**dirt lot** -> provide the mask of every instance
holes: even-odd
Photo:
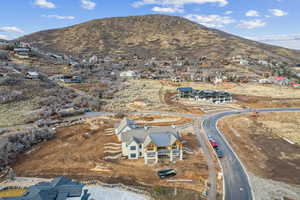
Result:
[[[145,185],[178,187],[182,188],[191,189],[198,191],[203,191],[205,187],[204,184],[208,176],[208,171],[205,159],[201,153],[197,143],[196,137],[192,134],[184,135],[183,138],[187,142],[187,146],[195,153],[191,155],[184,154],[184,161],[179,161],[175,164],[170,164],[164,161],[155,166],[145,166],[143,159],[130,161],[126,159],[108,160],[103,159],[110,153],[105,152],[105,144],[118,142],[115,136],[110,136],[104,135],[108,132],[104,130],[114,127],[114,120],[103,120],[99,121],[98,126],[91,127],[87,124],[79,125],[70,127],[60,128],[55,138],[49,141],[37,145],[31,153],[20,155],[16,163],[12,166],[15,170],[18,176],[45,177],[51,177],[64,175],[80,179],[97,179],[104,182],[113,183],[121,182],[126,184],[135,185],[141,184]],[[176,178],[192,179],[192,182],[181,182],[177,183],[160,180],[156,174],[156,170],[171,167],[177,169],[178,174]]]
[[[290,184],[296,184],[300,185],[299,173],[300,169],[300,137],[299,133],[300,123],[300,112],[278,113],[259,114],[258,119],[249,114],[245,115],[228,117],[220,121],[219,126],[238,154],[249,170],[255,174],[261,177],[284,182]]]
[[[133,115],[128,118],[131,120],[135,120],[136,123],[140,125],[144,125],[159,126],[166,126],[177,125],[181,125],[194,122],[192,118],[183,117],[169,116],[151,115]]]

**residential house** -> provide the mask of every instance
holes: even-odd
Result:
[[[193,96],[193,92],[194,92],[193,88],[189,87],[185,87],[187,88],[177,88],[178,95],[182,98],[186,98],[191,97]]]
[[[134,71],[130,71],[132,70],[128,71],[124,71],[120,73],[120,77],[123,78],[137,78],[137,73]]]
[[[290,82],[290,80],[288,78],[280,76],[276,77],[274,77],[273,80],[274,83],[282,86],[288,86]]]
[[[16,57],[24,59],[26,59],[30,57],[30,49],[28,48],[14,48],[14,50],[13,50]]]
[[[249,61],[244,59],[241,59],[239,62],[240,65],[249,65]]]
[[[38,72],[32,72],[30,71],[26,73],[26,78],[31,79],[39,79],[40,75]]]
[[[20,197],[13,197],[3,198],[3,200],[67,200],[68,198],[75,197],[80,197],[82,193],[82,191],[83,185],[78,182],[73,181],[70,179],[63,177],[59,177],[50,182],[42,182],[30,187],[29,188],[25,195]]]
[[[82,77],[80,76],[70,76],[67,75],[60,77],[59,80],[65,83],[82,83]]]
[[[195,93],[194,97],[196,101],[209,101],[213,103],[220,103],[231,102],[233,99],[231,94],[227,92],[219,91],[207,90],[203,90],[201,91],[197,91],[193,92]]]
[[[269,64],[268,61],[263,60],[259,60],[258,63],[258,64],[263,65],[268,65]]]
[[[170,162],[183,159],[183,147],[179,133],[175,128],[169,127],[142,127],[137,125],[132,121],[125,118],[121,121],[119,126],[115,129],[115,133],[122,144],[122,155],[130,159],[135,159],[144,158],[145,164],[154,163],[158,163],[159,159],[164,158],[169,158]]]
[[[93,55],[93,56],[89,58],[89,62],[90,64],[94,64],[98,62],[98,57],[95,55]]]

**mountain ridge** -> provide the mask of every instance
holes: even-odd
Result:
[[[40,31],[17,39],[17,40],[30,42],[35,46],[45,49],[61,53],[66,53],[74,55],[135,55],[135,54],[148,57],[155,56],[174,56],[197,57],[204,56],[221,59],[225,59],[237,55],[242,55],[255,57],[259,59],[272,58],[276,58],[291,62],[300,62],[300,51],[261,43],[247,39],[214,29],[211,29],[182,17],[163,15],[144,15],[140,16],[118,17],[109,18],[96,19],[67,27]]]

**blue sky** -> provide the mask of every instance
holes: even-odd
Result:
[[[300,0],[108,0],[7,0],[2,0],[0,10],[0,38],[11,39],[27,34],[41,30],[63,27],[72,25],[94,19],[108,17],[153,14],[164,14],[182,16],[209,27],[222,30],[226,32],[260,41],[296,49],[300,49],[300,14],[299,10],[300,6]]]

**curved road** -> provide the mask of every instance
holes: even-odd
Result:
[[[237,114],[248,113],[253,111],[248,109],[246,110],[239,110],[220,113],[213,115],[207,117],[203,122],[203,128],[206,134],[212,136],[217,142],[220,145],[220,149],[224,152],[224,158],[220,159],[221,164],[223,169],[223,173],[225,184],[225,200],[250,200],[254,199],[251,189],[247,174],[241,162],[238,157],[229,144],[223,136],[218,130],[217,125],[218,120],[226,116]],[[300,108],[275,108],[273,109],[257,109],[256,112],[279,112],[296,111],[300,111]]]

